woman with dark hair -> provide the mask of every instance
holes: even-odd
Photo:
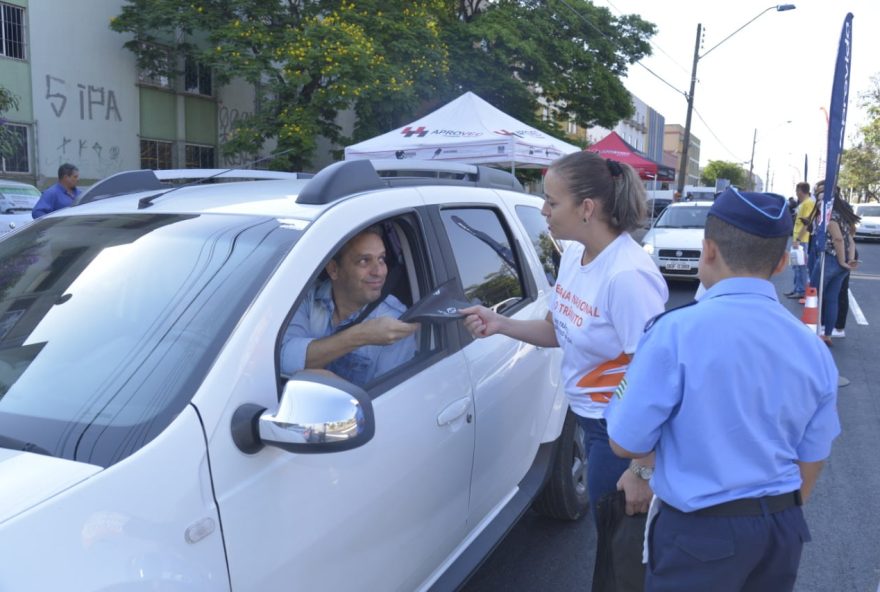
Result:
[[[824,274],[821,285],[822,299],[821,319],[823,327],[821,338],[830,348],[832,344],[831,336],[837,321],[842,285],[852,270],[856,269],[858,263],[856,259],[854,235],[855,225],[860,219],[854,212],[850,205],[841,198],[839,188],[835,187],[831,218],[826,229],[825,256]],[[821,257],[817,256],[812,268],[811,285],[819,286],[822,270]],[[824,185],[817,185],[817,207],[814,212],[818,212]],[[817,218],[818,214],[812,218]]]
[[[653,457],[631,462],[615,456],[610,447],[603,414],[628,365],[647,322],[663,311],[668,295],[667,285],[650,257],[628,233],[642,224],[646,209],[645,190],[635,171],[627,165],[583,151],[567,155],[551,164],[545,179],[545,202],[542,210],[553,238],[571,241],[563,253],[549,313],[544,320],[519,320],[505,317],[479,305],[465,309],[465,327],[477,338],[501,334],[539,346],[559,346],[563,349],[562,381],[570,406],[583,429],[589,462],[587,468],[588,489],[594,521],[596,504],[605,495],[621,488],[625,493],[628,513],[646,512],[652,494],[648,484],[653,468]]]

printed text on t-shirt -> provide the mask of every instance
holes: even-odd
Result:
[[[555,289],[557,295],[556,304],[556,311],[560,314],[568,319],[573,324],[578,327],[582,326],[583,322],[582,314],[588,316],[599,318],[599,310],[588,303],[577,295],[566,289],[557,282]]]

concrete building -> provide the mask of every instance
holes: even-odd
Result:
[[[675,167],[678,176],[680,167],[681,157],[683,149],[684,127],[679,124],[666,124],[664,134],[663,150],[670,154],[674,155],[676,162]],[[700,140],[691,131],[688,155],[687,177],[684,183],[686,185],[700,185]]]
[[[68,161],[79,168],[83,185],[122,170],[145,168],[188,168],[243,165],[255,158],[252,154],[221,156],[220,150],[238,119],[248,117],[254,112],[254,88],[240,81],[221,87],[214,85],[209,67],[168,54],[184,74],[174,78],[152,76],[138,70],[134,54],[121,46],[129,38],[109,29],[109,21],[121,11],[123,0],[0,0],[0,83],[19,98],[19,108],[5,114],[7,125],[21,140],[16,154],[0,162],[0,175],[45,187],[57,180],[57,166]]]

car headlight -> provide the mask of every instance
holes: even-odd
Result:
[[[654,245],[651,243],[646,243],[642,245],[643,248],[648,254],[653,255],[654,251]]]

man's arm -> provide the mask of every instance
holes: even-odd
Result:
[[[817,480],[825,461],[808,462],[796,461],[799,468],[802,480],[801,493],[801,497],[804,503],[806,503]]]
[[[45,215],[53,211],[52,204],[52,193],[50,188],[43,192],[32,210],[32,218],[36,219]]]
[[[332,335],[311,341],[306,351],[305,368],[310,369],[324,368],[329,364],[340,357],[366,345],[390,345],[412,334],[418,329],[419,325],[415,323],[405,323],[394,318],[385,316],[380,316],[363,322]]]

